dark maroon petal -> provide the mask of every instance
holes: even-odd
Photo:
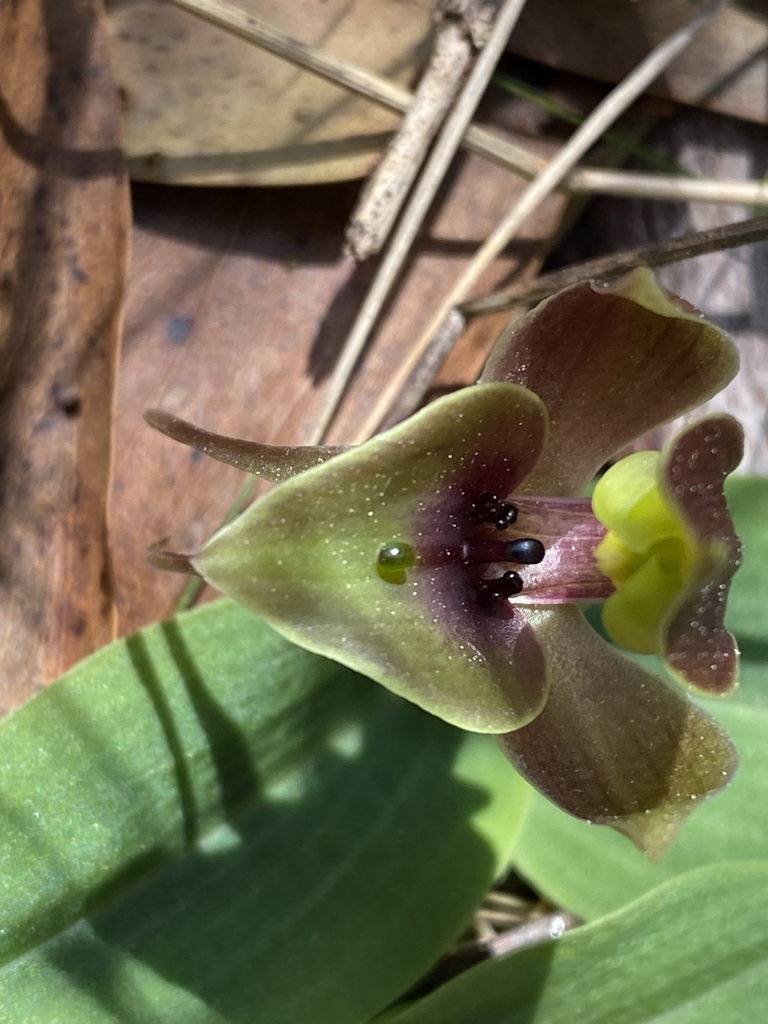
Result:
[[[607,644],[591,629],[575,606],[539,611],[524,608],[521,612],[535,629],[549,666],[550,690],[545,708],[530,724],[505,735],[501,741],[509,759],[540,792],[568,812],[587,821],[611,825],[628,836],[652,856],[659,856],[674,838],[682,822],[701,799],[723,788],[736,768],[736,755],[725,731],[680,689],[673,689]]]
[[[614,282],[576,285],[546,300],[525,317],[512,324],[498,341],[481,378],[485,381],[509,381],[528,387],[544,400],[550,419],[550,436],[544,454],[524,486],[526,493],[558,495],[579,494],[603,463],[638,436],[706,400],[724,387],[738,369],[737,353],[727,336],[684,303],[664,292],[648,269],[640,269]]]
[[[738,666],[738,649],[734,638],[723,626],[727,596],[731,579],[741,563],[741,545],[735,533],[724,493],[724,480],[740,463],[743,452],[743,432],[739,423],[728,415],[713,415],[685,428],[673,439],[665,456],[661,477],[668,497],[688,526],[701,554],[696,577],[667,626],[666,661],[670,669],[686,683],[705,693],[718,695],[730,692],[736,685]]]

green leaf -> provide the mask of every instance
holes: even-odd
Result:
[[[768,480],[731,479],[727,490],[733,518],[744,545],[744,564],[733,581],[726,625],[734,633],[742,652],[741,684],[735,695],[723,700],[701,702],[727,728],[738,750],[742,765],[732,785],[693,813],[673,848],[657,863],[652,863],[621,837],[604,828],[590,825],[567,816],[535,793],[514,856],[514,864],[543,894],[589,920],[626,904],[665,880],[700,866],[728,860],[750,860],[768,857],[768,821],[765,814],[765,795],[768,783],[768,585],[764,567],[768,562],[768,533],[765,526],[768,507]],[[654,659],[641,659],[653,668]]]
[[[387,1018],[389,1024],[580,1024],[730,1024],[762,1019],[768,997],[768,919],[764,913],[768,894],[768,861],[703,869],[668,883],[619,912],[556,940],[505,958],[488,961],[468,971],[403,1012]]]
[[[0,724],[0,1007],[13,1007],[13,1020],[46,1024],[260,1021],[270,1024],[341,1024],[366,1020],[410,986],[457,935],[508,855],[527,801],[524,789],[490,740],[464,735],[344,668],[290,645],[246,610],[223,600],[107,647]]]

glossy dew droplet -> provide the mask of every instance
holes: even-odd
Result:
[[[377,560],[377,571],[380,577],[386,582],[400,585],[405,583],[407,579],[407,570],[413,567],[416,561],[415,553],[412,547],[405,542],[393,541],[382,546],[379,552]]]

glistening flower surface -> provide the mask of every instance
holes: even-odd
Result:
[[[607,531],[580,493],[604,461],[635,437],[711,396],[733,376],[738,360],[726,335],[660,289],[648,271],[639,271],[611,285],[579,285],[546,301],[502,336],[478,385],[440,400],[393,430],[345,453],[258,448],[258,464],[275,477],[287,477],[290,465],[313,466],[286,480],[206,544],[192,564],[213,585],[250,606],[295,642],[352,666],[436,714],[468,729],[501,734],[508,757],[543,792],[571,813],[618,827],[651,853],[661,852],[696,799],[722,788],[736,764],[732,748],[719,726],[686,695],[628,660],[595,635],[574,603],[602,601],[614,593],[614,584],[594,556]],[[682,597],[665,605],[657,638],[660,654],[686,652],[677,670],[696,686],[689,669],[715,632],[723,641],[721,589],[739,559],[722,518],[724,476],[738,459],[739,427],[727,417],[718,417],[718,440],[711,440],[712,425],[674,441],[665,460],[678,485],[701,497],[685,513],[693,542],[706,544],[714,562],[694,551],[697,570],[685,573]],[[704,442],[716,453],[707,460],[699,449]],[[707,520],[716,509],[718,525],[714,532]]]
[[[474,502],[486,491],[504,494],[514,491],[534,465],[546,438],[546,411],[537,396],[519,386],[503,383],[467,389],[432,405],[392,431],[284,483],[210,541],[194,561],[195,567],[221,590],[256,608],[294,641],[317,652],[336,657],[451,722],[470,729],[497,733],[520,726],[538,714],[546,698],[547,678],[536,636],[521,616],[499,617],[479,608],[464,546],[478,525]],[[381,577],[381,551],[399,544],[413,548],[420,563],[400,584]],[[511,651],[517,658],[515,673],[509,671]]]

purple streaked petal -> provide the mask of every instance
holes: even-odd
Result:
[[[575,817],[615,827],[652,856],[658,857],[673,840],[682,823],[698,801],[724,788],[736,768],[736,755],[725,731],[688,696],[648,672],[603,641],[590,627],[576,607],[565,607],[549,610],[520,610],[535,630],[549,665],[550,693],[544,709],[530,724],[501,738],[505,752],[514,765],[544,795]]]
[[[519,570],[524,582],[524,589],[519,596],[510,599],[512,604],[529,604],[544,605],[574,602],[584,604],[602,601],[615,591],[613,585],[598,568],[594,553],[595,549],[605,535],[605,527],[595,519],[590,499],[572,498],[551,498],[535,496],[514,496],[518,512],[517,529],[538,538],[543,542],[546,552],[543,562]]]
[[[694,536],[700,555],[695,578],[666,625],[666,662],[671,671],[685,683],[708,695],[722,695],[732,691],[736,685],[738,666],[738,650],[735,640],[723,625],[726,602],[731,579],[741,563],[741,545],[735,533],[724,492],[725,479],[740,463],[743,452],[743,432],[739,423],[730,416],[722,414],[708,417],[685,428],[670,441],[660,473],[666,495]]]
[[[543,457],[523,487],[527,493],[560,495],[579,494],[603,463],[638,436],[702,402],[720,390],[737,373],[738,357],[729,337],[682,301],[662,290],[649,270],[642,268],[611,283],[583,283],[560,292],[511,325],[499,339],[480,380],[506,380],[528,387],[544,400],[550,419],[550,435]]]

